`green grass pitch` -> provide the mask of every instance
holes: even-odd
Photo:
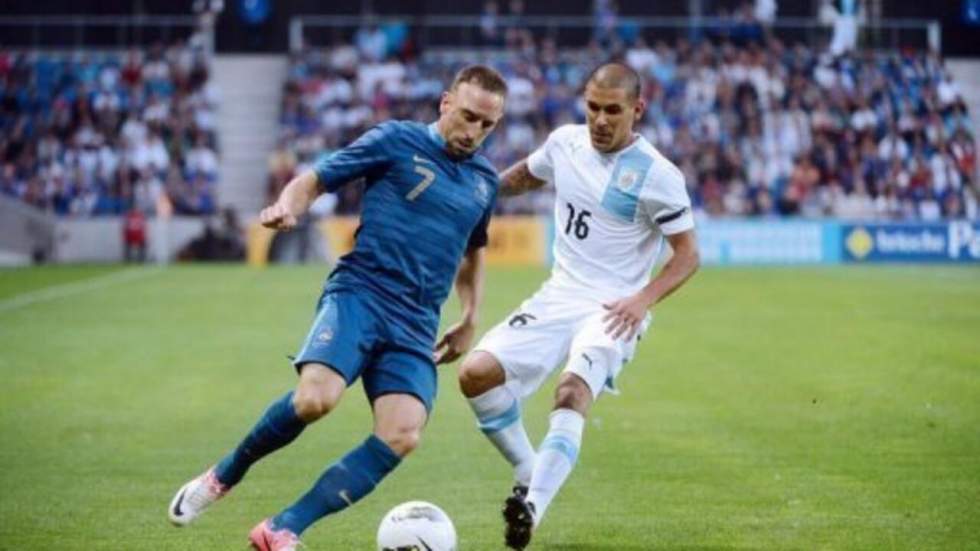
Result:
[[[706,269],[657,310],[655,324],[620,379],[623,395],[601,399],[588,423],[579,464],[535,536],[532,550],[903,549],[980,549],[980,270],[971,267],[885,267]],[[286,358],[305,335],[325,269],[321,267],[253,269],[234,266],[185,266],[126,273],[109,286],[98,283],[120,267],[0,269],[0,550],[243,550],[250,526],[293,501],[331,461],[367,435],[371,421],[360,387],[351,388],[337,412],[309,429],[295,444],[257,464],[241,486],[188,529],[171,528],[164,513],[174,490],[230,449],[271,401],[292,386],[295,378]],[[480,434],[455,384],[453,367],[442,368],[440,398],[419,450],[359,506],[316,525],[304,535],[310,549],[371,550],[379,518],[393,505],[411,499],[429,500],[445,508],[456,523],[462,551],[502,549],[500,505],[509,488],[509,469]],[[544,269],[490,270],[481,330],[501,319],[543,281]],[[535,442],[543,436],[554,379],[526,406],[525,419]],[[453,321],[458,308],[449,304],[443,321]]]

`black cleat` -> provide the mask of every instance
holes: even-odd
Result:
[[[506,525],[505,532],[505,542],[508,548],[519,550],[525,549],[529,543],[534,525],[534,519],[535,509],[533,504],[525,500],[526,488],[518,486],[514,488],[514,494],[506,499],[503,510],[503,514]]]
[[[528,486],[523,485],[519,484],[515,484],[512,489],[513,495],[519,496],[523,499],[527,497],[529,490]]]

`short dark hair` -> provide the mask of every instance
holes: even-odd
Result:
[[[630,97],[634,100],[640,97],[642,92],[642,80],[639,74],[631,67],[623,63],[615,62],[603,64],[594,69],[587,80],[587,84],[591,83],[603,88],[618,88],[625,89]]]
[[[508,94],[508,90],[506,82],[500,73],[494,69],[485,65],[472,65],[463,68],[456,74],[450,87],[450,90],[455,90],[461,83],[472,83],[489,92],[505,96]]]

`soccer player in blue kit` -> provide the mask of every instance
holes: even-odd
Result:
[[[275,204],[261,211],[262,225],[279,230],[291,229],[317,196],[363,176],[366,180],[361,219],[353,251],[341,258],[325,285],[310,332],[293,362],[299,375],[298,387],[273,403],[238,446],[211,468],[179,489],[171,503],[168,516],[175,525],[187,525],[240,482],[251,465],[294,440],[307,425],[325,416],[337,406],[346,388],[360,378],[374,413],[374,432],[330,467],[300,499],[276,515],[259,523],[248,535],[253,548],[262,551],[294,551],[304,530],[322,517],[341,511],[365,496],[417,446],[437,391],[436,365],[457,359],[469,346],[474,334],[483,276],[482,248],[487,244],[487,226],[496,198],[499,178],[491,164],[476,151],[501,120],[507,91],[505,82],[495,70],[479,65],[462,69],[440,100],[438,121],[431,124],[389,121],[373,128],[350,145],[330,155],[288,184]],[[440,309],[454,283],[461,302],[462,320],[448,329],[436,344]]]

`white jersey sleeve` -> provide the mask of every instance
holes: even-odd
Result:
[[[640,199],[641,209],[647,219],[658,227],[663,235],[672,235],[693,229],[695,225],[689,196],[687,192],[683,174],[674,164],[667,162],[654,164],[650,171],[647,184],[643,188]]]
[[[533,176],[544,181],[554,183],[554,171],[556,155],[556,149],[558,149],[560,141],[566,137],[574,129],[574,125],[567,125],[558,128],[550,133],[544,144],[543,144],[528,156],[527,161],[528,169]]]

